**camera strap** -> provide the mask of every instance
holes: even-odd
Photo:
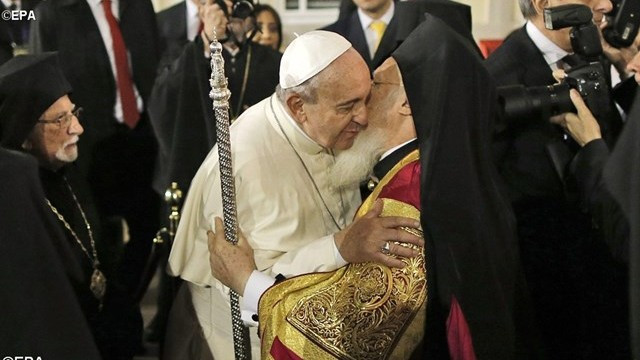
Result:
[[[237,106],[235,110],[231,109],[231,120],[232,122],[238,117],[241,112],[243,104],[247,86],[248,79],[252,57],[252,48],[251,44],[247,44],[247,58],[246,58],[242,84],[238,102]]]

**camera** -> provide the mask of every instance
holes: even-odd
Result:
[[[612,0],[613,6],[613,10],[606,14],[607,25],[602,31],[605,39],[608,43],[617,48],[630,46],[634,41],[638,33],[640,22],[640,1],[636,0]]]
[[[229,14],[227,7],[224,0],[216,0],[216,2],[224,12],[225,16],[230,17],[238,18],[243,20],[253,15],[254,11],[254,7],[252,2],[248,0],[233,0],[233,2],[231,14]],[[207,0],[199,0],[203,3]]]
[[[526,88],[520,85],[501,87],[498,90],[499,101],[507,120],[531,120],[544,119],[567,112],[576,112],[569,95],[570,88],[576,89],[580,94],[596,119],[601,119],[608,110],[610,106],[609,88],[603,65],[600,61],[603,52],[597,27],[592,20],[592,12],[586,5],[570,4],[544,9],[545,28],[554,30],[571,27],[570,36],[573,49],[575,53],[573,67],[566,73],[566,77],[560,84],[538,87]]]
[[[517,120],[521,121],[542,119],[568,112],[576,112],[569,95],[570,88],[576,89],[596,118],[600,119],[609,106],[609,92],[603,68],[600,63],[595,62],[587,65],[580,66],[569,71],[562,83],[546,86],[525,88],[521,85],[504,86],[498,89],[499,102],[507,119]]]

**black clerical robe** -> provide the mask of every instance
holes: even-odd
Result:
[[[153,187],[158,193],[163,193],[171,182],[176,182],[184,192],[189,188],[191,181],[201,163],[216,142],[215,120],[212,108],[212,101],[209,97],[210,60],[204,57],[202,40],[198,37],[195,41],[187,44],[179,58],[162,70],[156,81],[149,102],[149,114],[159,145],[159,153]],[[228,78],[231,93],[230,106],[232,117],[236,117],[247,108],[272,94],[277,84],[281,54],[274,50],[255,43],[250,43],[233,57],[226,49],[222,52],[225,60],[225,72]],[[248,73],[245,65],[249,62]]]
[[[46,197],[62,216],[77,236],[77,240],[58,218],[55,219],[66,239],[66,245],[71,249],[64,260],[80,264],[80,276],[70,280],[76,297],[86,318],[99,350],[103,358],[108,359],[114,358],[123,359],[132,358],[141,343],[142,321],[139,310],[125,290],[115,271],[116,252],[114,248],[118,244],[110,244],[104,240],[95,208],[87,195],[89,189],[73,172],[73,168],[53,171],[40,167],[40,178]],[[91,227],[91,231],[100,263],[99,268],[107,278],[107,292],[103,300],[103,308],[90,289],[91,277],[94,270],[93,264],[78,243],[78,238],[91,256],[92,254],[91,239],[85,221],[85,216]]]
[[[615,213],[608,214],[611,223],[623,222],[622,226],[628,234],[626,241],[628,245],[630,304],[631,345],[634,358],[640,358],[640,198],[640,144],[638,140],[640,133],[640,97],[637,96],[632,110],[618,142],[612,153],[604,170],[604,180],[607,189],[619,205],[624,219],[618,220],[621,216]],[[621,232],[614,232],[615,236]]]
[[[36,160],[27,155],[0,149],[0,229],[0,288],[0,307],[3,313],[0,323],[0,349],[4,355],[27,355],[49,359],[101,359],[70,283],[81,277],[80,265],[70,255],[71,249],[66,242],[63,234],[45,201],[45,197],[38,177]]]

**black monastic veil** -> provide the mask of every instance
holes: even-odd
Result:
[[[492,160],[491,151],[491,130],[497,106],[495,87],[477,52],[468,41],[435,17],[426,14],[426,19],[392,55],[399,66],[414,119],[420,145],[422,174],[421,185],[422,226],[425,231],[428,281],[435,281],[435,294],[429,293],[429,305],[438,300],[447,310],[453,295],[458,301],[469,325],[477,359],[516,359],[538,358],[531,342],[536,338],[524,332],[534,332],[527,291],[519,260],[515,220]],[[427,334],[429,329],[429,308],[427,314]]]

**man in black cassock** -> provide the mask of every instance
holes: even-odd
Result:
[[[159,227],[158,218],[149,214],[158,214],[160,199],[151,187],[157,145],[148,118],[148,99],[157,73],[158,49],[156,18],[151,0],[67,0],[63,1],[41,1],[35,11],[36,20],[31,22],[29,49],[33,54],[58,50],[63,73],[75,91],[71,96],[72,100],[82,105],[92,125],[86,128],[79,146],[81,153],[76,162],[79,175],[87,178],[96,207],[105,227],[112,222],[120,224],[123,217],[126,222],[129,237],[119,271],[124,275],[123,280],[132,294],[137,288],[152,245],[152,240]]]
[[[246,39],[246,34],[254,17],[250,16],[243,20],[226,14],[231,12],[231,5],[225,13],[214,1],[209,0],[202,10],[204,27],[200,35],[185,45],[179,58],[161,71],[156,80],[149,102],[150,117],[159,145],[159,154],[153,186],[158,193],[163,193],[171,182],[177,182],[180,188],[186,192],[196,171],[216,141],[215,122],[212,107],[212,101],[209,97],[210,88],[208,82],[211,74],[208,44],[215,28],[219,40],[223,43],[223,55],[225,62],[225,72],[227,76],[231,93],[230,104],[231,119],[235,119],[246,109],[272,94],[278,82],[278,73],[281,54],[273,49],[258,44]]]
[[[75,168],[72,164],[78,156],[77,143],[84,130],[79,121],[80,108],[69,100],[71,88],[62,72],[55,52],[46,54],[15,57],[0,67],[0,144],[5,148],[23,151],[34,156],[39,165],[39,175],[45,197],[45,210],[54,217],[58,228],[49,235],[56,236],[62,231],[65,240],[57,249],[62,255],[62,262],[77,264],[77,276],[69,276],[78,303],[87,321],[102,357],[109,359],[131,359],[140,345],[142,320],[139,310],[133,303],[114,273],[113,245],[103,239],[99,222],[93,205],[86,193],[87,187],[75,173]]]

